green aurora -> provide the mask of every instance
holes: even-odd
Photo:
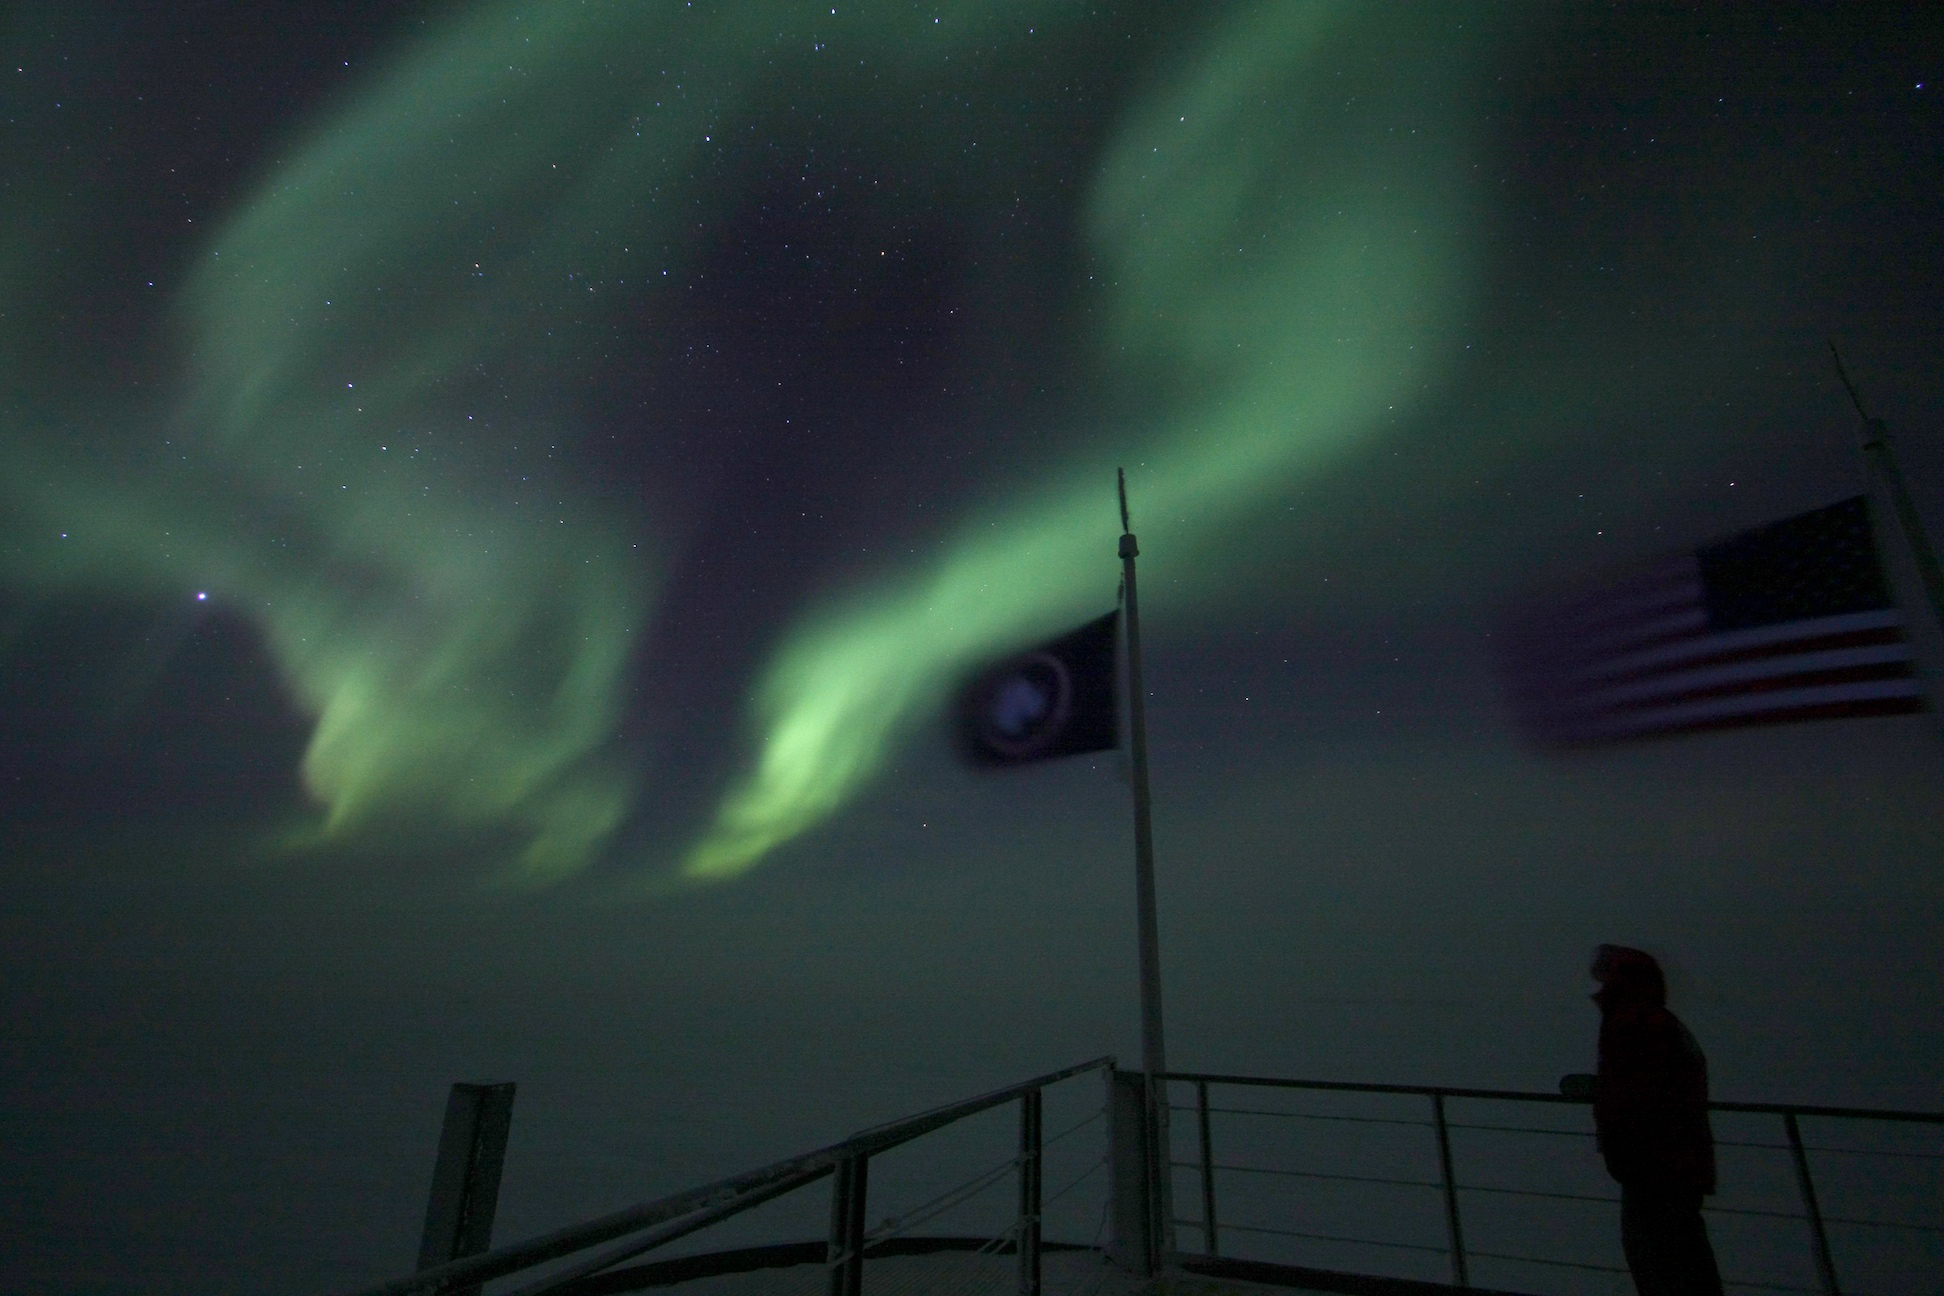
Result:
[[[592,318],[623,307],[608,285],[647,285],[696,258],[701,232],[746,199],[737,176],[709,163],[720,138],[816,94],[894,157],[926,149],[895,108],[968,53],[1090,38],[1078,10],[1059,4],[856,5],[738,4],[714,10],[563,3],[480,6],[411,43],[262,166],[254,189],[201,250],[170,315],[181,356],[175,396],[139,418],[146,458],[118,473],[73,450],[87,427],[10,429],[5,450],[12,582],[57,593],[97,590],[171,599],[205,588],[255,621],[293,695],[317,720],[301,769],[328,838],[406,819],[509,831],[521,841],[517,875],[537,882],[570,875],[608,852],[649,779],[614,739],[631,667],[678,545],[674,520],[631,513],[560,466],[551,449],[587,432],[490,408],[495,382],[531,395],[574,370],[573,343],[531,323],[535,303]],[[1476,275],[1473,123],[1463,107],[1481,36],[1457,18],[1272,0],[1219,13],[1120,107],[1107,146],[1086,164],[1085,232],[1102,284],[1093,350],[1106,370],[1173,393],[1136,427],[1061,431],[1030,492],[987,496],[944,527],[930,560],[833,583],[781,636],[748,692],[748,759],[679,867],[690,878],[731,878],[837,812],[936,709],[968,663],[1100,609],[1113,592],[1112,467],[1128,464],[1139,533],[1158,573],[1208,557],[1268,500],[1392,423],[1433,386]],[[868,97],[827,71],[840,58],[883,73]],[[1019,146],[995,120],[990,147]],[[1203,608],[1235,593],[1201,587]]]

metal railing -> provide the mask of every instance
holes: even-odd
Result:
[[[1106,1160],[1105,1155],[1050,1197],[1043,1192],[1044,1149],[1100,1119],[1099,1111],[1049,1139],[1043,1135],[1043,1091],[1087,1072],[1112,1070],[1114,1059],[1105,1056],[858,1133],[841,1142],[703,1186],[672,1194],[591,1220],[357,1290],[356,1296],[396,1296],[476,1290],[482,1284],[580,1257],[509,1292],[507,1296],[568,1293],[576,1283],[826,1178],[833,1177],[829,1237],[825,1252],[828,1296],[860,1296],[864,1261],[871,1249],[951,1210],[1014,1174],[1018,1187],[1018,1211],[1007,1229],[980,1250],[995,1253],[1009,1248],[1017,1254],[1018,1296],[1040,1296],[1041,1220],[1045,1207],[1089,1178]],[[866,1228],[869,1171],[872,1158],[975,1115],[1012,1102],[1019,1106],[1017,1154],[871,1230]]]
[[[1469,1287],[1474,1258],[1592,1273],[1623,1274],[1623,1267],[1588,1260],[1483,1249],[1467,1244],[1462,1206],[1467,1194],[1538,1202],[1619,1203],[1617,1193],[1559,1191],[1464,1180],[1454,1165],[1452,1130],[1491,1131],[1500,1135],[1584,1139],[1591,1162],[1591,1127],[1576,1129],[1454,1122],[1446,1110],[1450,1101],[1588,1107],[1591,1098],[1550,1093],[1319,1081],[1171,1072],[1171,1110],[1193,1115],[1196,1153],[1192,1160],[1171,1159],[1170,1166],[1198,1177],[1200,1217],[1174,1220],[1177,1226],[1200,1231],[1207,1257],[1224,1258],[1223,1237],[1239,1234],[1445,1255],[1452,1285]],[[1899,1220],[1827,1215],[1819,1201],[1808,1152],[1863,1158],[1918,1158],[1944,1168],[1944,1149],[1912,1150],[1806,1145],[1800,1129],[1801,1119],[1944,1127],[1944,1113],[1763,1103],[1712,1102],[1710,1111],[1780,1118],[1782,1142],[1717,1138],[1718,1147],[1788,1151],[1799,1208],[1794,1210],[1708,1204],[1709,1215],[1767,1222],[1793,1221],[1802,1228],[1817,1286],[1809,1287],[1725,1276],[1727,1287],[1842,1295],[1828,1224],[1930,1236],[1944,1249],[1944,1177],[1932,1189],[1938,1196],[1924,1219]],[[1435,1192],[1441,1209],[1443,1242],[1372,1237],[1225,1220],[1217,1199],[1218,1177],[1272,1177],[1310,1183]],[[1351,1126],[1414,1126],[1428,1129],[1432,1136],[1422,1153],[1436,1169],[1432,1178],[1286,1165],[1245,1164],[1218,1160],[1215,1116],[1341,1123]],[[1211,1104],[1210,1090],[1228,1088],[1422,1099],[1428,1108],[1424,1117],[1279,1110]],[[1173,1104],[1174,1085],[1193,1086],[1193,1105]]]

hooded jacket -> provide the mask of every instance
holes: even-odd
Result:
[[[1713,1193],[1716,1186],[1714,1149],[1709,1115],[1706,1059],[1692,1033],[1665,1007],[1665,985],[1658,963],[1639,951],[1605,947],[1594,971],[1606,984],[1594,998],[1602,1010],[1598,1067],[1593,1104],[1598,1143],[1610,1175],[1626,1189],[1700,1196]]]

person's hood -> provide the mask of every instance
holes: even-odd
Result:
[[[1666,989],[1664,973],[1657,960],[1648,953],[1631,947],[1603,944],[1596,949],[1589,972],[1602,988],[1591,997],[1604,1008],[1611,1004],[1643,1004],[1657,1007],[1665,1005]]]

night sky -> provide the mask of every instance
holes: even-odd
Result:
[[[1944,25],[1920,6],[1562,8],[1030,3],[68,3],[16,5],[0,34],[0,1130],[0,1286],[52,1293],[316,1291],[399,1273],[412,1261],[445,1085],[459,1078],[520,1082],[498,1237],[511,1239],[751,1165],[978,1088],[1107,1051],[1137,1059],[1130,812],[1118,753],[992,775],[956,763],[943,710],[968,668],[1115,606],[1115,467],[1125,465],[1141,560],[1169,1061],[1188,1069],[1542,1089],[1592,1060],[1587,952],[1610,939],[1661,953],[1723,1097],[1944,1108],[1944,748],[1935,714],[1737,731],[1562,756],[1521,743],[1492,663],[1507,605],[1857,493],[1864,470],[1828,338],[1891,433],[1920,510],[1943,533]]]

